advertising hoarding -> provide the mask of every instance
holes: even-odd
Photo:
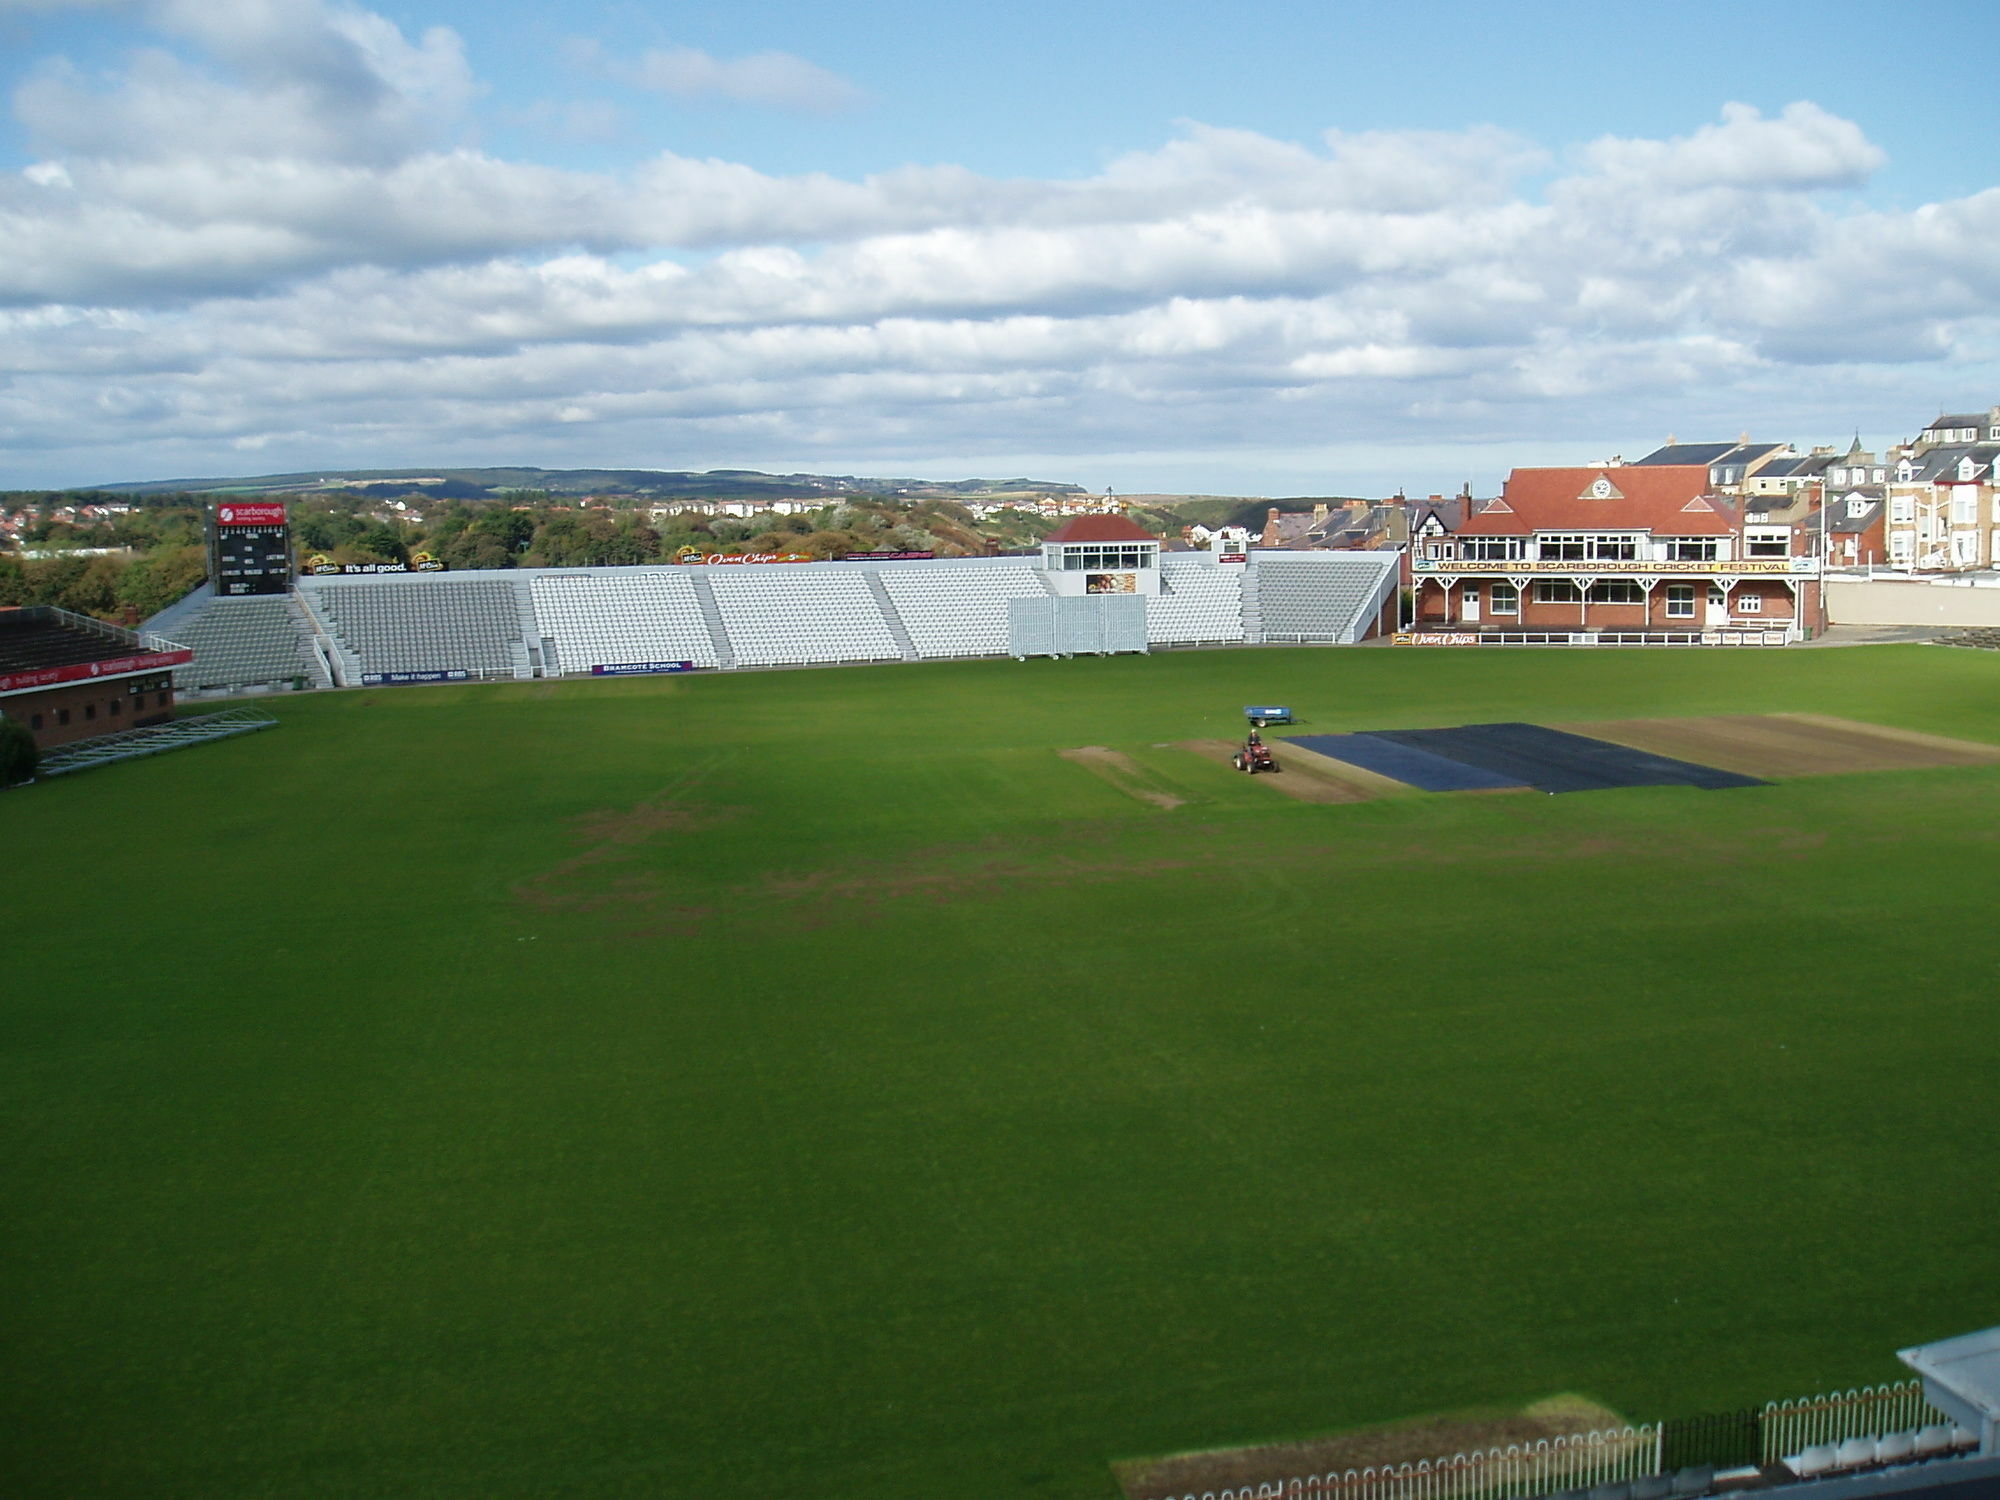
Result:
[[[303,571],[314,576],[396,574],[446,571],[448,566],[428,552],[418,552],[408,562],[354,563],[343,564],[335,562],[323,554],[317,554],[307,560]]]
[[[685,548],[676,558],[682,565],[748,565],[806,563],[815,561],[810,555],[802,553],[700,554]]]
[[[0,673],[0,693],[10,692],[120,676],[132,672],[156,670],[184,664],[193,660],[193,650],[182,650],[147,652],[89,662],[4,673]]]
[[[638,675],[691,672],[697,669],[692,661],[597,664],[590,668],[592,675],[607,676]]]
[[[214,512],[217,526],[285,526],[288,520],[286,506],[280,502],[232,502],[219,505]]]

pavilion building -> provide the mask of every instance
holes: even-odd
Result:
[[[1483,632],[1697,634],[1718,644],[1744,637],[1796,639],[1821,623],[1820,559],[1812,554],[1803,526],[1790,522],[1746,523],[1739,499],[1716,492],[1709,464],[1695,463],[1514,470],[1498,499],[1476,505],[1454,531],[1435,529],[1417,539],[1412,550],[1413,611],[1418,629],[1446,626]]]

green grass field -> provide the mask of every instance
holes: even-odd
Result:
[[[1293,702],[1311,729],[1809,710],[2000,743],[2000,655],[1927,647],[1758,652],[1279,650],[332,694],[278,701],[275,731],[1,795],[7,1232],[0,1239],[9,1394],[0,1417],[0,1492],[23,1497],[1107,1496],[1115,1458],[1278,1438],[1574,1389],[1646,1419],[1895,1376],[1894,1348],[1998,1322],[2000,767],[1823,777],[1746,790],[1410,798],[1312,807],[1160,743],[1235,732],[1242,703]],[[1152,809],[1055,752],[1084,744],[1122,749],[1188,805]]]

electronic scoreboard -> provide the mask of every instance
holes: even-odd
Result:
[[[209,575],[217,597],[281,594],[291,589],[294,566],[294,552],[286,508],[282,502],[224,502],[212,506],[208,519]]]

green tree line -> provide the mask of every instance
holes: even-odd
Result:
[[[381,495],[338,491],[285,499],[301,561],[320,555],[339,563],[393,563],[427,552],[452,570],[670,564],[687,548],[703,553],[793,552],[824,560],[855,552],[929,551],[941,556],[979,556],[1031,547],[1056,524],[1028,509],[1009,509],[980,520],[951,499],[849,494],[810,511],[782,516],[767,512],[745,519],[711,517],[691,509],[654,517],[647,508],[574,507],[539,491],[506,491],[491,501],[443,500],[416,492],[399,498],[406,509],[393,512]],[[61,492],[0,495],[0,511],[29,512],[21,546],[51,554],[37,558],[0,552],[0,605],[48,604],[110,620],[142,621],[201,583],[204,577],[203,516],[212,497],[181,495],[140,496]],[[96,502],[131,506],[122,514],[84,521],[55,514]],[[86,549],[121,549],[89,556]]]

